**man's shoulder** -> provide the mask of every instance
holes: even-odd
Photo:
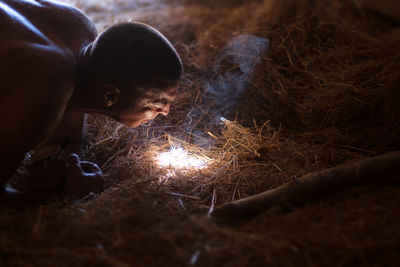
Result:
[[[43,66],[44,63],[48,62],[52,62],[56,63],[61,62],[65,64],[76,64],[76,58],[74,54],[67,48],[61,47],[54,43],[50,42],[43,42],[41,43],[25,41],[18,41],[14,40],[8,42],[0,43],[0,56],[2,59],[0,66],[5,65],[9,67],[15,65],[22,67],[21,63],[26,61]]]
[[[73,6],[63,3],[55,1],[43,0],[27,0],[23,1],[9,0],[0,0],[0,34],[4,37],[5,41],[26,41],[42,43],[50,40],[62,46],[66,46],[75,51],[80,49],[89,42],[93,41],[97,35],[96,28],[86,15]]]
[[[35,91],[39,94],[52,94],[51,91],[56,90],[65,91],[65,88],[73,87],[75,80],[76,59],[72,52],[66,49],[63,49],[55,45],[48,45],[32,43],[10,43],[6,46],[0,46],[0,56],[3,60],[0,64],[0,78],[3,84],[0,89],[5,94],[4,90],[10,90],[8,93]]]
[[[59,12],[61,14],[73,23],[81,23],[83,24],[92,30],[97,35],[96,27],[94,25],[90,20],[82,11],[75,7],[66,3],[63,3],[58,1],[42,0],[37,1],[39,2],[43,5],[50,8],[54,9],[55,12]]]
[[[75,7],[69,4],[57,1],[47,0],[37,0],[40,4],[49,8],[53,9],[54,12],[62,15],[69,23],[73,27],[79,25],[81,29],[74,28],[76,31],[83,30],[87,31],[87,35],[91,35],[90,38],[95,38],[97,35],[97,31],[95,26],[92,22],[82,11]]]
[[[0,87],[0,123],[7,126],[0,131],[0,137],[12,140],[20,140],[26,138],[28,140],[21,141],[31,148],[36,145],[55,127],[59,120],[74,89],[75,77],[75,67],[74,56],[70,53],[53,45],[49,45],[30,43],[20,43],[18,44],[11,44],[4,49],[0,49],[0,56],[3,60],[0,64],[0,79],[3,83]]]

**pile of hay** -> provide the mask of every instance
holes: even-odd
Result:
[[[207,214],[219,205],[276,187],[307,173],[400,148],[399,135],[400,97],[399,54],[400,31],[389,23],[348,1],[265,0],[237,1],[164,0],[154,1],[73,1],[92,18],[100,30],[116,22],[134,20],[146,22],[159,29],[174,43],[184,62],[185,70],[179,96],[168,117],[158,118],[149,124],[135,129],[129,129],[110,119],[92,115],[88,120],[89,135],[86,141],[85,156],[99,165],[107,176],[107,190],[77,201],[54,202],[21,211],[3,207],[1,222],[0,264],[11,266],[28,265],[183,266],[312,266],[397,266],[400,262],[398,250],[400,237],[398,208],[400,188],[390,185],[377,187],[367,186],[323,200],[285,214],[271,210],[246,223],[234,226],[218,225],[207,219]],[[159,166],[155,157],[171,147],[182,147],[190,155],[207,161],[205,168],[182,170]]]

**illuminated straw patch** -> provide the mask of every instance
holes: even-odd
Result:
[[[172,167],[176,169],[201,169],[205,167],[206,167],[206,161],[194,156],[189,155],[187,151],[180,147],[177,148],[173,147],[170,150],[159,154],[157,157],[158,164],[163,167]]]

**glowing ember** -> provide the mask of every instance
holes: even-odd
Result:
[[[176,148],[173,147],[168,151],[162,153],[157,156],[157,160],[159,165],[163,167],[173,167],[176,169],[201,169],[205,167],[206,167],[206,161],[194,156],[189,155],[187,151],[180,147]]]

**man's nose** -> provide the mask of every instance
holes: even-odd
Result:
[[[163,115],[166,116],[169,114],[170,108],[170,104],[167,104],[159,108],[156,109],[158,110],[156,110],[158,113]]]

